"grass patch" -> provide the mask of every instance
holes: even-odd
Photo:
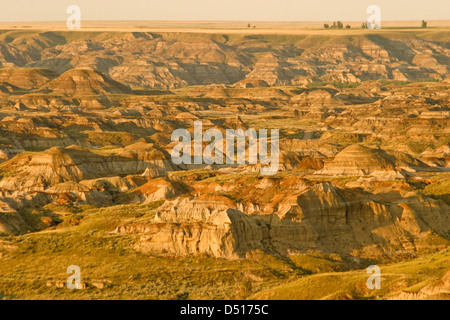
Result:
[[[322,273],[305,277],[293,282],[281,285],[271,289],[260,292],[250,298],[255,299],[272,299],[291,300],[304,299],[308,300],[313,299],[367,299],[386,298],[397,295],[403,291],[418,291],[426,285],[440,279],[448,270],[448,262],[450,258],[450,252],[446,250],[438,253],[411,261],[384,266],[380,265],[381,271],[381,290],[369,290],[366,285],[368,277],[365,270],[342,272],[326,273]]]

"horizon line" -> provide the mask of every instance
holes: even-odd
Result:
[[[331,22],[335,21],[356,22],[363,22],[367,20],[188,20],[175,20],[153,19],[149,20],[131,19],[124,20],[120,19],[111,20],[109,19],[99,19],[93,20],[89,19],[83,20],[80,21],[89,22],[129,22],[133,21],[140,22],[271,22],[282,23],[305,22]],[[66,20],[16,20],[12,21],[0,21],[0,23],[20,23],[18,22],[25,23],[50,22],[60,22],[64,23]],[[450,19],[410,19],[408,20],[382,20],[382,22],[398,22],[425,21],[450,21]]]

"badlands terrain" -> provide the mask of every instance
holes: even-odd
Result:
[[[11,28],[0,30],[0,299],[450,299],[450,29],[441,27],[425,29],[346,30],[278,32],[233,29],[229,32],[133,31],[68,31]],[[194,121],[202,121],[204,129],[280,129],[280,170],[275,176],[261,176],[260,165],[176,165],[171,158],[171,132],[182,127],[192,132]],[[68,290],[65,286],[68,265],[80,266],[84,290]],[[371,265],[381,266],[382,289],[368,290],[366,268]]]

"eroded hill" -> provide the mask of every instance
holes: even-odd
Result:
[[[390,79],[402,81],[426,79],[445,80],[448,74],[449,56],[448,31],[393,32],[380,34],[368,33],[345,35],[239,35],[131,32],[78,32],[27,32],[3,31],[1,35],[0,66],[5,68],[20,67],[50,69],[60,74],[74,68],[90,68],[97,70],[115,80],[136,88],[159,88],[168,89],[196,85],[224,84],[242,87],[252,87],[256,84],[275,85],[297,85],[320,81],[337,81],[357,83],[369,80]]]

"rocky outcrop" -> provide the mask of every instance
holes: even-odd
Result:
[[[55,72],[47,69],[21,68],[10,68],[6,69],[0,69],[0,83],[8,84],[17,87],[17,89],[22,89],[29,90],[38,88],[46,84],[60,75]]]
[[[446,226],[450,223],[449,206],[444,203],[411,195],[406,201],[399,198],[396,206],[388,206],[377,200],[363,195],[355,196],[328,183],[319,183],[289,198],[285,198],[279,205],[276,214],[246,215],[235,208],[240,206],[223,197],[213,196],[202,196],[198,198],[178,198],[161,206],[152,221],[124,223],[116,229],[117,234],[140,234],[140,240],[136,246],[138,250],[160,254],[180,256],[204,254],[232,259],[245,256],[247,252],[257,249],[272,253],[283,254],[294,251],[300,252],[311,249],[348,254],[358,252],[359,256],[395,258],[407,252],[413,255],[415,250],[414,237],[421,238],[432,229],[444,235],[447,231]]]
[[[171,170],[172,168],[170,163],[163,152],[157,149],[152,144],[140,143],[128,146],[121,150],[116,154],[109,156],[102,156],[85,149],[75,146],[64,148],[52,148],[42,152],[34,153],[24,153],[17,156],[1,165],[2,170],[13,171],[14,173],[4,177],[0,182],[0,189],[6,190],[35,191],[43,191],[52,185],[58,184],[69,181],[78,182],[82,180],[111,176],[143,173],[149,166],[153,166],[162,170]]]
[[[132,92],[128,87],[116,81],[110,79],[97,71],[88,69],[73,69],[64,73],[46,85],[42,90],[49,89],[55,94],[72,96],[77,95],[95,95],[108,93],[113,94],[128,94]]]
[[[124,202],[129,203],[149,203],[169,199],[173,199],[180,195],[184,193],[184,188],[179,183],[172,181],[168,179],[160,178],[156,178],[158,179],[153,179],[135,189],[131,190],[125,197]]]
[[[422,170],[428,170],[429,166],[420,161],[416,160],[410,156],[399,152],[392,152],[388,153],[381,149],[376,149],[357,144],[348,147],[343,150],[331,161],[324,164],[324,168],[315,173],[334,176],[338,175],[347,176],[366,176],[370,175],[382,179],[390,179],[403,178],[404,176],[400,171],[413,172],[419,168]]]
[[[158,223],[159,219],[164,219],[164,216],[159,216],[155,223],[145,227],[145,234],[140,242],[136,246],[137,249],[145,252],[174,255],[175,256],[195,254],[204,254],[231,259],[237,258],[246,251],[260,247],[263,239],[262,230],[256,225],[254,221],[239,211],[234,209],[228,209],[226,210],[213,212],[201,225],[197,224],[190,224],[186,225],[184,220],[178,220],[180,223],[162,224]],[[118,233],[130,232],[134,227],[120,226],[117,230]]]

